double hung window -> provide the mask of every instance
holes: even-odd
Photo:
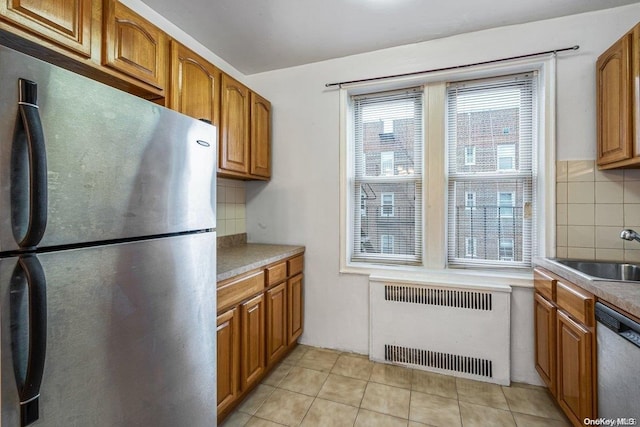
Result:
[[[360,203],[352,203],[349,261],[388,264],[420,264],[422,260],[422,189],[423,135],[422,131],[423,111],[423,95],[421,87],[399,91],[370,94],[352,97],[352,121],[354,130],[350,156],[352,160],[352,174],[349,178],[350,199]]]
[[[446,127],[448,155],[448,265],[487,265],[526,266],[530,265],[534,235],[533,230],[535,210],[535,147],[537,123],[536,77],[532,74],[521,75],[449,84],[447,90],[447,123]],[[473,169],[466,167],[468,158],[467,148],[471,144],[480,152]],[[477,248],[471,257],[468,245],[469,239],[476,242]],[[469,209],[469,196],[474,193],[474,210]]]

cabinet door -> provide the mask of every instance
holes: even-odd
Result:
[[[32,0],[1,0],[0,5],[0,15],[18,26],[60,46],[70,49],[86,58],[90,57],[91,41],[91,18],[92,0],[52,0],[48,1]]]
[[[634,156],[633,145],[632,97],[631,64],[632,34],[627,34],[612,46],[598,58],[596,66],[597,85],[596,89],[597,113],[597,147],[598,165],[604,165],[632,158]]]
[[[288,305],[287,309],[288,323],[288,344],[295,342],[302,333],[303,329],[303,274],[299,274],[288,280],[287,285],[287,289]]]
[[[223,411],[236,400],[239,392],[239,370],[240,348],[240,337],[238,309],[234,308],[217,317],[217,407],[218,413]]]
[[[556,381],[556,311],[556,307],[540,294],[536,292],[534,297],[535,353],[535,365],[538,372],[554,396],[557,394]]]
[[[168,46],[166,35],[158,28],[116,0],[104,0],[103,13],[104,19],[103,64],[157,88],[163,90],[165,85],[167,63],[166,59]]]
[[[222,74],[220,139],[220,158],[219,165],[220,169],[247,175],[249,171],[249,144],[250,130],[249,117],[250,107],[249,90],[243,85],[227,75]]]
[[[169,104],[170,108],[197,119],[208,121],[217,126],[219,118],[219,84],[220,72],[216,67],[176,41],[171,41],[171,81],[169,97]]]
[[[242,338],[241,351],[241,389],[246,390],[255,382],[261,378],[265,368],[265,321],[264,294],[261,294],[256,297],[246,302],[241,305],[241,334]]]
[[[574,425],[582,425],[582,420],[588,417],[593,419],[595,415],[593,400],[594,383],[593,378],[592,333],[588,329],[574,321],[561,310],[557,310],[557,335],[558,372],[557,398],[560,405]]]
[[[271,107],[270,102],[252,91],[251,96],[251,134],[250,157],[250,171],[251,175],[267,178],[271,177],[270,156],[271,158],[270,149],[271,119],[270,113]]]
[[[266,295],[267,335],[266,337],[267,357],[267,365],[271,365],[279,360],[282,354],[286,351],[287,345],[287,301],[286,294],[287,286],[286,282],[267,290]]]

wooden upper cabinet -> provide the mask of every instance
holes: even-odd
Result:
[[[221,83],[221,98],[219,156],[219,175],[232,178],[268,180],[271,175],[271,106],[270,102],[231,77],[222,72]]]
[[[92,0],[0,0],[0,16],[15,25],[59,46],[69,49],[87,58],[91,56],[91,34],[92,12]]]
[[[171,48],[171,72],[169,94],[169,108],[198,119],[205,120],[217,126],[219,122],[220,82],[220,71],[213,65],[173,39],[170,44]]]
[[[271,131],[271,105],[269,101],[254,92],[251,92],[251,134],[250,157],[250,174],[270,179],[271,173],[270,135]]]
[[[249,148],[250,126],[249,122],[250,100],[249,89],[228,75],[223,74],[221,80],[222,84],[221,95],[221,116],[220,131],[219,168],[224,171],[247,175],[249,171]]]
[[[102,64],[150,85],[162,92],[165,88],[166,78],[168,41],[165,33],[155,26],[116,0],[104,0],[103,7],[103,41]]]
[[[596,67],[597,85],[596,97],[597,113],[597,162],[600,168],[608,168],[625,165],[629,163],[635,163],[634,157],[639,154],[634,149],[634,139],[633,103],[632,92],[633,84],[632,77],[633,73],[632,66],[634,33],[630,32],[620,39],[598,58]]]

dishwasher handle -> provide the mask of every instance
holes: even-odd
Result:
[[[622,314],[599,302],[595,303],[595,317],[599,324],[609,329],[627,340],[636,346],[640,348],[640,324]]]

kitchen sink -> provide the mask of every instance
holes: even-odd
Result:
[[[557,259],[554,261],[589,276],[593,279],[608,280],[631,281],[640,281],[640,265],[631,264],[619,262],[606,262],[579,260]]]

